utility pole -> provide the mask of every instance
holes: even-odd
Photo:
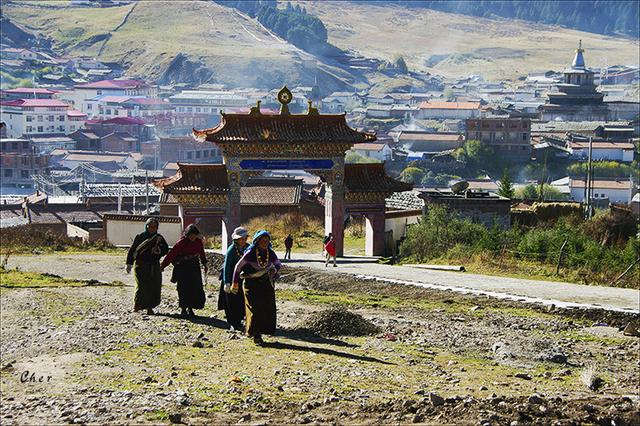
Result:
[[[587,173],[587,178],[585,184],[586,191],[587,197],[587,208],[586,217],[587,219],[591,218],[591,203],[592,195],[591,191],[592,171],[592,138],[590,135],[589,140],[588,160]]]
[[[149,191],[148,174],[148,170],[145,170],[145,174],[146,198],[146,213],[148,216],[149,212]]]

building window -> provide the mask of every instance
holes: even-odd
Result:
[[[189,151],[188,153],[187,151],[187,159],[192,159],[193,157],[193,152]]]
[[[38,126],[37,128],[37,132],[43,132],[43,126]]]
[[[196,151],[196,158],[200,158],[201,156],[201,151]]]
[[[11,169],[5,169],[4,176],[5,177],[12,177],[13,173],[13,170]]]
[[[21,160],[22,165],[27,165],[28,163],[28,157],[24,156],[23,157],[22,155]]]
[[[21,177],[25,179],[28,179],[29,177],[29,170],[21,170]]]
[[[75,131],[76,130],[76,126],[74,125],[73,124],[70,128],[71,131]]]
[[[26,118],[26,122],[32,122],[33,120],[33,116],[29,115],[27,115]]]
[[[29,142],[27,141],[23,141],[22,146],[23,150],[27,150],[29,147]]]
[[[97,90],[96,93],[98,95],[102,95],[102,90]]]
[[[29,133],[33,132],[33,127],[31,126],[27,126],[26,128],[26,132]]]
[[[111,109],[106,109],[106,113],[107,115],[111,115]]]
[[[527,141],[527,133],[522,133],[522,141]]]
[[[91,110],[92,108],[92,104],[88,103],[87,106],[87,110]]]
[[[38,122],[42,122],[43,121],[43,117],[42,115],[38,115],[37,120]]]
[[[59,117],[59,121],[63,121],[65,120],[65,116],[64,115],[60,115]]]
[[[578,75],[576,78],[576,83],[579,84],[581,83],[581,77]]]
[[[48,117],[48,121],[53,122],[55,120],[55,116],[53,115],[49,115]]]

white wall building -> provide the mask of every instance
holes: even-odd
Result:
[[[592,159],[597,161],[600,160],[611,160],[627,162],[631,162],[634,158],[634,144],[630,142],[592,142]],[[572,157],[581,160],[587,160],[589,151],[589,142],[581,142],[573,141],[568,144],[572,152]]]
[[[633,185],[631,180],[594,180],[592,184],[592,199],[602,198],[603,199],[608,198],[610,202],[629,204],[633,195]],[[585,198],[584,196],[585,188],[585,180],[579,179],[571,179],[569,186],[572,199],[578,202],[583,202]]]
[[[464,119],[478,117],[480,116],[480,102],[455,102],[433,101],[429,101],[427,102],[422,102],[419,106],[419,110],[416,114],[417,118],[432,119]]]
[[[71,126],[79,128],[84,124],[86,117],[73,111],[70,117],[69,115],[70,109],[68,104],[56,99],[20,99],[15,101],[2,102],[0,105],[0,120],[6,123],[7,135],[8,138],[17,138],[44,135],[62,135],[70,133]]]
[[[231,91],[210,91],[186,90],[169,98],[170,103],[175,109],[176,113],[217,115],[226,108],[247,108],[250,104],[249,99],[245,96],[237,94]]]
[[[355,145],[350,149],[354,152],[365,157],[376,159],[382,162],[391,160],[392,154],[392,149],[385,143],[360,143]]]
[[[102,95],[123,96],[136,96],[157,97],[157,88],[149,85],[143,81],[139,80],[103,80],[90,83],[81,84],[75,86],[74,94],[70,97],[73,101],[76,109],[82,108],[85,100],[97,97]]]

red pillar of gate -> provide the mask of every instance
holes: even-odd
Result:
[[[368,213],[365,215],[366,223],[366,231],[365,235],[366,239],[365,246],[365,252],[366,256],[383,256],[385,253],[385,215],[384,210],[378,212]]]

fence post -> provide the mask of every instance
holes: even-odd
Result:
[[[564,252],[565,247],[568,241],[568,238],[566,238],[561,247],[558,260],[556,271],[556,276],[557,274],[558,276],[561,265],[561,263],[563,258]]]

